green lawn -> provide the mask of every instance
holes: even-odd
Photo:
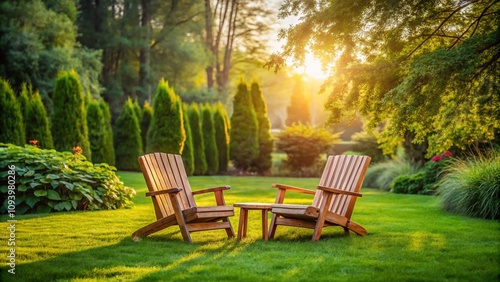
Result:
[[[2,260],[0,281],[264,281],[498,281],[500,277],[500,222],[455,216],[442,211],[437,197],[393,194],[365,188],[354,210],[353,220],[364,226],[369,233],[366,237],[353,236],[345,237],[340,227],[325,228],[320,242],[309,242],[313,230],[278,227],[276,238],[268,242],[261,241],[260,212],[250,210],[248,237],[239,243],[234,239],[227,239],[223,230],[193,233],[194,244],[184,243],[178,229],[171,227],[136,243],[130,238],[131,232],[155,220],[151,200],[144,196],[146,189],[141,173],[119,173],[124,182],[136,189],[135,208],[109,211],[59,213],[18,216],[16,226],[16,275],[7,273],[8,236],[7,217],[2,216],[2,229],[0,236]],[[190,177],[193,190],[228,184],[233,188],[225,193],[227,204],[249,201],[273,202],[276,190],[270,184],[282,183],[311,188],[317,183],[316,179],[245,177]],[[288,194],[291,203],[308,203],[309,196]],[[201,195],[196,199],[200,205],[213,203],[212,197]],[[235,232],[238,224],[239,209],[231,220]]]

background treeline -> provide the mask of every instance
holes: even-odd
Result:
[[[85,97],[76,71],[59,72],[53,91],[53,101],[54,109],[49,117],[42,103],[38,92],[33,92],[30,85],[23,85],[22,91],[17,96],[7,81],[0,80],[0,108],[7,109],[1,113],[3,129],[0,138],[0,142],[21,145],[29,143],[40,147],[65,151],[80,150],[85,157],[95,163],[107,163],[121,170],[140,170],[137,159],[142,154],[152,152],[162,152],[182,154],[188,175],[212,175],[222,173],[228,173],[230,156],[229,152],[231,136],[238,136],[231,143],[232,148],[244,148],[253,150],[251,155],[240,154],[236,151],[231,157],[240,171],[251,171],[263,174],[269,173],[271,166],[271,155],[273,144],[270,132],[270,125],[259,84],[253,81],[251,94],[243,81],[239,87],[245,91],[237,93],[236,97],[243,95],[245,99],[235,100],[235,107],[252,113],[247,122],[253,126],[239,126],[230,131],[231,123],[226,110],[222,103],[184,104],[171,86],[164,79],[159,82],[152,106],[145,102],[141,108],[137,100],[128,98],[121,110],[113,128],[108,104],[103,99],[97,100],[89,96]],[[248,127],[253,129],[255,134],[246,135]],[[237,119],[240,114],[239,109],[233,116]],[[249,165],[240,165],[243,158]]]

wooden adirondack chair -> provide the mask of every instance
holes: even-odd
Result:
[[[156,221],[136,231],[132,235],[135,240],[139,240],[143,237],[171,226],[178,225],[182,234],[184,241],[192,242],[190,232],[218,229],[225,229],[226,233],[229,238],[234,237],[234,233],[228,217],[234,215],[234,208],[231,206],[226,206],[222,191],[230,189],[230,186],[225,186],[196,191],[192,192],[190,186],[181,157],[179,155],[160,153],[152,153],[139,157],[139,163],[148,187],[149,192],[146,193],[146,197],[151,195],[156,215]],[[210,192],[214,193],[217,206],[199,207],[196,204],[193,195]]]
[[[329,156],[318,186],[316,191],[280,184],[274,184],[273,187],[278,188],[275,204],[271,205],[273,214],[268,237],[273,239],[278,225],[292,226],[315,229],[311,240],[316,242],[320,238],[323,228],[329,226],[342,226],[346,235],[349,235],[350,230],[361,236],[366,235],[366,230],[361,226],[350,220],[357,197],[363,196],[359,193],[367,169],[369,165],[371,158],[366,156],[351,156],[340,155],[336,156]],[[303,193],[315,195],[312,205],[302,205],[284,204],[285,195],[286,191]]]

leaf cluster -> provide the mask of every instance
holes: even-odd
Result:
[[[4,199],[0,208],[0,213],[6,213],[8,206],[8,177],[13,175],[15,179],[15,188],[16,214],[35,213],[43,213],[55,211],[117,209],[131,206],[135,191],[131,188],[124,185],[115,173],[115,168],[106,164],[93,165],[82,155],[73,155],[68,152],[58,152],[54,150],[41,149],[29,145],[21,147],[10,144],[0,144],[0,177],[2,181],[0,188],[0,193]],[[15,166],[14,170],[15,174],[9,174],[10,166]]]

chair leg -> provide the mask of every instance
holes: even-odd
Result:
[[[234,236],[234,232],[232,228],[232,226],[230,221],[227,217],[222,220],[224,222],[228,222],[230,227],[229,228],[225,228],[228,238],[233,238]]]
[[[344,231],[344,235],[346,236],[350,236],[349,228],[343,227]]]
[[[278,215],[273,213],[272,218],[269,229],[268,238],[272,239],[273,238],[274,238],[275,233],[277,226],[276,222],[277,216]]]

